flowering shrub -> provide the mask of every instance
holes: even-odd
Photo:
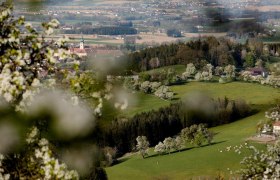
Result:
[[[138,136],[136,139],[137,142],[136,147],[136,148],[139,152],[144,159],[147,154],[148,154],[149,142],[146,137],[147,136]]]
[[[67,49],[66,38],[62,38],[50,41],[45,38],[53,33],[54,29],[58,27],[59,23],[56,19],[42,25],[44,33],[40,34],[29,23],[25,23],[24,17],[14,18],[12,14],[12,5],[7,2],[0,7],[0,96],[4,99],[5,103],[1,103],[0,112],[1,116],[0,123],[0,144],[1,142],[0,152],[0,174],[0,179],[79,179],[78,170],[81,177],[87,177],[91,173],[95,158],[92,145],[86,143],[77,145],[73,140],[79,138],[79,142],[83,142],[84,138],[88,136],[94,127],[95,123],[95,119],[90,112],[88,105],[84,100],[89,96],[96,102],[92,108],[96,115],[101,112],[103,98],[109,98],[110,86],[104,83],[101,88],[106,87],[104,92],[100,92],[100,87],[94,86],[100,83],[89,73],[83,72],[79,72],[79,63],[74,60],[73,69],[69,71],[58,68],[60,60],[71,58]],[[57,83],[61,87],[70,89],[73,92],[62,91],[56,91]],[[27,129],[33,127],[31,131],[23,142]],[[63,79],[57,78],[58,73],[62,73]],[[78,171],[68,170],[68,166],[76,169]],[[27,32],[23,37],[22,31]],[[62,163],[67,161],[67,165]],[[83,161],[83,165],[81,165],[80,161]]]
[[[186,80],[186,79],[195,75],[197,71],[196,68],[193,63],[191,63],[187,64],[187,66],[186,71],[182,74],[182,78]]]
[[[198,81],[210,81],[213,77],[213,66],[211,64],[207,64],[207,65],[203,67],[203,71],[201,72],[197,72],[195,76],[195,80]]]
[[[70,171],[67,169],[67,165],[63,163],[60,163],[58,159],[57,159],[53,156],[53,152],[50,150],[49,143],[45,138],[41,138],[41,140],[38,136],[39,130],[35,127],[34,126],[29,135],[28,133],[27,141],[28,145],[34,147],[35,147],[35,152],[34,154],[33,152],[30,158],[30,161],[27,162],[28,166],[33,167],[39,167],[39,169],[35,170],[36,169],[32,170],[33,172],[38,171],[38,175],[39,173],[43,179],[79,179],[78,173],[74,170]],[[34,150],[33,148],[30,148],[31,151]]]
[[[279,162],[280,156],[280,142],[278,141],[274,143],[276,144],[268,145],[267,146],[265,150],[260,150],[254,146],[247,143],[242,144],[239,146],[230,146],[225,149],[225,152],[234,151],[235,153],[242,154],[246,152],[247,155],[247,151],[251,152],[250,155],[244,157],[241,162],[242,168],[234,173],[239,175],[241,179],[279,179],[280,177],[280,167]],[[222,153],[224,151],[220,150],[218,150]],[[230,171],[232,173],[231,174],[235,172]]]
[[[169,88],[170,87],[164,86],[160,86],[156,91],[154,94],[156,94],[154,95],[162,99],[172,99],[174,95],[174,91],[173,93]]]
[[[172,99],[174,95],[174,91],[173,93],[168,86],[162,85],[163,84],[159,82],[155,82],[145,81],[140,84],[140,90],[144,92],[144,93],[151,94],[153,93],[156,96],[162,99]]]
[[[24,99],[28,98],[32,90],[38,87],[42,82],[41,78],[54,74],[57,70],[56,64],[59,59],[63,59],[70,55],[66,48],[66,38],[61,38],[56,41],[48,41],[43,37],[49,35],[53,32],[53,29],[58,27],[59,23],[57,20],[52,20],[51,22],[42,24],[43,28],[43,34],[39,35],[32,25],[24,22],[24,17],[13,18],[12,13],[12,6],[6,3],[6,5],[2,5],[3,9],[1,9],[0,20],[1,34],[0,49],[0,71],[1,69],[0,78],[0,95],[8,102],[17,105]],[[27,35],[21,37],[21,31],[26,31]]]
[[[277,75],[270,75],[266,77],[266,78],[260,75],[253,76],[250,71],[243,71],[241,74],[241,80],[248,82],[254,82],[259,83],[263,85],[268,85],[274,87],[280,87],[280,77]]]

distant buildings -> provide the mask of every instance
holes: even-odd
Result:
[[[267,77],[268,76],[268,72],[265,68],[261,67],[253,67],[255,68],[251,68],[250,71],[252,76],[257,76],[261,75],[263,77]]]
[[[280,122],[278,121],[274,123],[273,126],[273,134],[278,135],[280,135]]]
[[[82,36],[79,46],[80,47],[72,47],[69,49],[71,54],[75,54],[79,56],[80,58],[88,56],[88,54],[92,53],[93,51],[94,50],[90,47],[85,47],[84,42],[84,40]]]

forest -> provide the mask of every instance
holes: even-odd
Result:
[[[163,107],[158,110],[154,110],[138,114],[128,119],[121,117],[112,121],[112,124],[107,127],[104,133],[104,136],[97,139],[103,139],[103,143],[101,140],[100,142],[102,146],[116,147],[119,156],[120,155],[132,151],[136,144],[135,139],[139,136],[146,136],[149,140],[151,146],[155,145],[160,141],[167,137],[172,137],[179,133],[182,129],[195,124],[205,124],[209,127],[212,127],[232,122],[245,117],[253,113],[254,112],[247,103],[241,100],[230,100],[227,98],[214,100],[201,95],[200,100],[204,102],[208,106],[203,109],[195,108],[190,104],[189,100],[174,103],[167,107]],[[209,108],[213,110],[208,113]]]
[[[202,67],[208,63],[212,64],[214,67],[219,66],[224,66],[229,64],[234,65],[238,68],[249,67],[253,67],[257,59],[261,59],[265,61],[270,57],[263,53],[263,44],[261,41],[254,39],[250,39],[244,44],[233,42],[228,39],[224,38],[207,37],[185,43],[169,44],[162,45],[157,47],[153,47],[142,50],[128,54],[119,59],[125,64],[126,69],[132,70],[138,72],[144,71],[160,67],[172,65],[176,65],[180,64],[185,65],[192,63],[197,67]]]
[[[137,34],[137,30],[134,28],[122,26],[116,26],[112,27],[101,27],[95,28],[89,27],[78,29],[68,30],[64,30],[64,33],[67,34],[90,34],[107,35],[132,35]]]

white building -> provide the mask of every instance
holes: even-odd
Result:
[[[278,121],[274,123],[273,126],[273,134],[278,135],[280,135],[280,121]]]

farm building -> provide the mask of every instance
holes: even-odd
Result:
[[[278,135],[280,135],[280,121],[278,121],[274,123],[273,126],[273,134]]]
[[[267,77],[268,73],[268,72],[265,68],[261,67],[254,67],[256,68],[251,68],[250,71],[252,76],[256,76],[261,75],[263,77]]]

